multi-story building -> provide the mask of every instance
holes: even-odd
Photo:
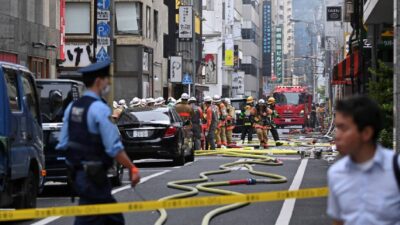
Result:
[[[244,72],[240,70],[239,66],[242,61],[243,47],[243,29],[245,29],[243,25],[243,5],[241,0],[230,1],[220,0],[214,1],[203,1],[203,31],[204,43],[203,56],[205,65],[204,72],[204,84],[209,87],[209,91],[205,92],[206,95],[214,95],[216,94],[224,96],[236,96],[246,94],[244,89],[248,84],[245,80]],[[234,61],[232,66],[226,60],[226,51],[233,47]],[[233,21],[228,21],[226,15],[233,17]]]
[[[141,0],[126,0],[122,1],[118,0],[100,2],[96,0],[67,0],[65,15],[65,59],[60,68],[61,74],[70,73],[80,68],[109,57],[113,61],[111,69],[114,99],[131,99],[136,96],[144,98],[163,96],[163,89],[166,85],[168,65],[163,53],[164,49],[164,34],[168,34],[168,9],[163,1]]]
[[[60,57],[58,49],[60,45],[60,6],[63,0],[34,0],[24,1],[6,0],[1,2],[0,13],[0,23],[2,26],[0,33],[0,60],[20,64],[28,67],[34,73],[37,78],[56,78],[56,68],[57,60]]]

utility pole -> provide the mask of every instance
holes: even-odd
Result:
[[[395,34],[394,39],[394,92],[393,96],[394,102],[394,148],[396,152],[400,152],[400,119],[399,110],[398,112],[400,105],[400,65],[399,61],[400,57],[400,31],[399,27],[400,23],[400,7],[398,1],[394,1],[394,13],[395,17],[394,24],[394,30]]]
[[[196,42],[195,23],[195,11],[194,7],[195,7],[194,1],[192,1],[192,68],[193,74],[192,76],[193,90],[192,94],[195,98],[196,90],[195,92],[196,86]],[[189,86],[189,97],[190,95],[190,84]]]

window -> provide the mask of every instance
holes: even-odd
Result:
[[[32,79],[31,79],[30,75],[26,74],[25,73],[22,77],[22,83],[24,94],[24,99],[28,108],[28,109],[31,113],[32,117],[37,120],[38,120],[38,108],[35,90]]]
[[[66,22],[66,34],[90,34],[90,26],[91,22],[90,11],[90,3],[75,3],[67,2],[66,5],[66,18],[65,16]]]
[[[7,91],[9,100],[10,108],[12,112],[16,112],[21,110],[21,109],[18,96],[19,96],[18,89],[17,75],[16,71],[9,69],[4,69],[5,74],[5,78],[7,87]]]
[[[117,34],[129,34],[142,35],[142,4],[137,2],[117,2],[115,3],[116,13],[116,28]]]
[[[147,6],[146,9],[146,38],[149,38],[150,40],[151,36],[151,19],[150,21],[151,15],[151,11],[150,7]]]
[[[34,74],[36,78],[49,78],[48,73],[48,64],[49,64],[47,59],[41,58],[31,57],[30,59],[29,68]]]
[[[153,31],[154,31],[153,35],[154,41],[158,41],[158,11],[154,10],[154,22],[153,20],[154,27]]]

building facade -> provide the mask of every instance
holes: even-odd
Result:
[[[56,68],[57,60],[60,56],[59,52],[60,40],[60,7],[62,0],[31,0],[23,1],[7,0],[1,1],[0,14],[0,23],[2,26],[0,33],[0,60],[20,64],[28,67],[34,73],[37,78],[56,78]]]
[[[136,96],[142,98],[163,96],[163,89],[166,85],[168,64],[167,60],[164,56],[164,35],[168,33],[168,7],[161,1],[142,0],[138,1],[124,0],[103,1],[93,0],[67,0],[65,8],[65,45],[64,50],[65,60],[60,66],[61,75],[72,73],[78,69],[94,62],[110,58],[112,62],[110,71],[112,75],[113,93],[112,98],[129,100]]]

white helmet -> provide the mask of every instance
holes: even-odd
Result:
[[[163,97],[158,97],[157,99],[156,97],[155,104],[157,106],[159,106],[165,103],[165,101]]]
[[[115,101],[113,101],[113,107],[114,109],[118,107],[118,103]]]
[[[118,103],[120,106],[126,105],[126,103],[125,99],[120,99]]]
[[[265,104],[265,100],[263,99],[259,99],[258,104]]]
[[[147,98],[146,101],[147,105],[154,104],[155,102],[154,98]]]
[[[176,99],[172,97],[169,97],[168,99],[168,103],[176,103]]]
[[[224,102],[229,105],[231,104],[231,102],[230,98],[226,98],[225,97]]]
[[[189,97],[189,101],[188,99],[189,103],[193,103],[192,102],[194,103],[198,101],[197,100],[195,97],[191,97],[190,99]]]
[[[189,99],[189,95],[187,93],[183,93],[181,96],[181,100],[188,100]]]
[[[141,100],[139,98],[135,97],[135,99],[134,97],[130,103],[130,107],[136,107],[140,105],[141,104]]]
[[[213,102],[217,103],[221,102],[221,97],[218,95],[214,95],[213,100]]]
[[[204,102],[209,103],[213,102],[212,101],[212,98],[209,96],[205,96],[204,98]]]
[[[140,100],[140,104],[143,106],[145,106],[147,102],[146,99],[145,100],[144,98]]]

